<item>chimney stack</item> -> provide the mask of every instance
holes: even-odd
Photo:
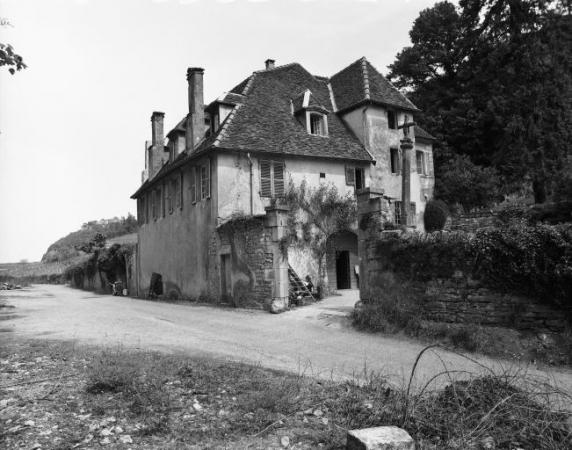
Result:
[[[203,79],[204,69],[200,68],[187,68],[188,91],[189,111],[186,122],[186,150],[191,152],[203,138],[205,133],[205,125],[203,87]]]
[[[152,179],[161,168],[164,162],[164,112],[153,112],[151,117],[152,127],[152,140],[151,145],[148,150],[149,153],[148,158],[148,164],[147,166],[149,179]]]
[[[275,60],[271,59],[267,59],[265,62],[266,70],[274,69],[275,67]]]

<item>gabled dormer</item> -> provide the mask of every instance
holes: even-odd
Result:
[[[310,90],[306,90],[292,99],[292,111],[294,115],[306,128],[308,134],[319,136],[328,136],[328,116],[329,112],[315,97]]]

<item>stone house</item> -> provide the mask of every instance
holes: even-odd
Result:
[[[139,296],[147,296],[153,272],[161,274],[164,294],[169,297],[205,298],[242,304],[249,301],[261,306],[271,298],[284,298],[288,293],[288,268],[292,267],[301,277],[309,275],[316,280],[316,263],[303,252],[290,250],[285,255],[278,244],[285,231],[285,212],[273,206],[272,199],[281,196],[290,181],[298,185],[305,179],[310,187],[332,182],[342,195],[367,187],[382,192],[392,206],[392,220],[401,221],[401,157],[399,147],[404,132],[397,127],[419,110],[386,80],[366,59],[362,58],[331,77],[315,76],[296,63],[276,67],[271,59],[266,61],[265,69],[256,72],[206,106],[203,99],[203,69],[191,68],[187,70],[189,114],[164,136],[164,113],[154,112],[152,116],[152,141],[146,143],[142,185],[131,197],[137,200],[139,227],[135,270]],[[433,172],[432,137],[416,126],[411,132],[416,147],[411,154],[411,209],[413,220],[409,225],[423,229],[422,216],[426,202],[431,198],[434,181]],[[327,258],[329,284],[334,289],[357,288],[358,279],[357,234],[347,232],[336,241],[336,254]],[[234,218],[253,218],[239,229]]]

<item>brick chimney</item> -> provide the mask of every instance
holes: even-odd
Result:
[[[152,127],[152,138],[151,145],[148,149],[148,162],[147,166],[149,179],[151,179],[156,175],[163,165],[165,161],[164,140],[164,112],[153,112],[151,119]]]
[[[200,68],[187,68],[188,91],[189,111],[186,122],[186,151],[192,151],[204,137],[205,131],[204,101],[203,96],[203,79],[204,69]]]
[[[275,60],[271,59],[267,59],[265,62],[266,70],[274,69],[275,67]]]

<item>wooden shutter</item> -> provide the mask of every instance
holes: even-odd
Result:
[[[275,196],[282,196],[284,193],[284,163],[275,161],[273,163],[273,189],[274,187],[273,194]]]
[[[260,195],[263,197],[272,197],[272,170],[271,161],[265,160],[260,160],[260,174],[261,178],[260,191]]]
[[[183,177],[182,172],[178,174],[177,182],[176,199],[177,205],[176,205],[178,209],[181,209],[183,204]]]
[[[353,167],[346,166],[346,184],[349,185],[355,185],[355,168]]]
[[[201,168],[201,198],[203,199],[210,198],[211,193],[210,174],[210,158]]]
[[[157,218],[157,209],[156,205],[157,201],[157,195],[156,190],[153,190],[151,193],[151,202],[152,214],[152,218],[155,219]]]
[[[196,171],[196,167],[192,167],[190,173],[190,186],[189,188],[191,192],[191,201],[193,204],[196,203],[197,199],[197,194]]]

